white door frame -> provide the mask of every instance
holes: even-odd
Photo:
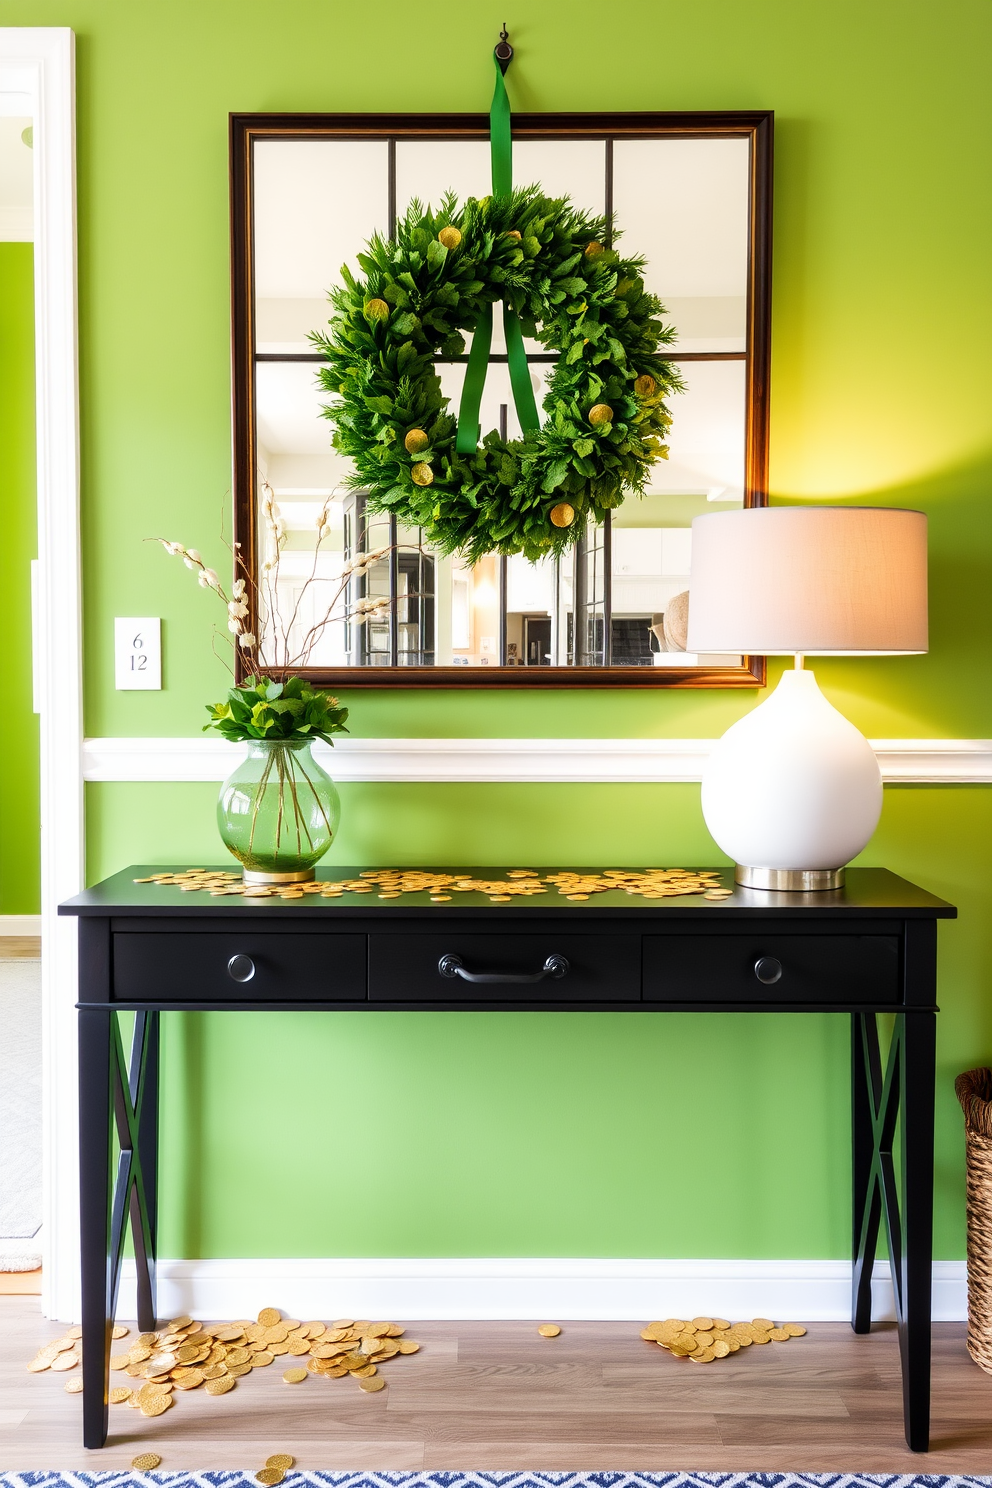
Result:
[[[43,1213],[44,1313],[53,1318],[75,1319],[79,1308],[75,920],[57,918],[57,903],[80,890],[84,881],[83,785],[81,764],[82,724],[75,181],[74,35],[68,28],[0,27],[0,89],[29,95],[33,119],[35,336],[36,382],[38,559],[33,622],[34,671],[40,730],[44,1206]]]

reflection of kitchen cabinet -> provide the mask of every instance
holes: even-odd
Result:
[[[688,587],[691,546],[691,528],[628,528],[614,527],[612,531],[612,612],[614,616],[650,615],[663,611],[673,595]]]
[[[435,559],[425,553],[419,545],[420,534],[417,530],[409,546],[400,547],[396,519],[367,513],[365,492],[357,491],[344,499],[344,557],[346,562],[382,547],[390,549],[383,557],[349,582],[347,600],[349,613],[361,598],[389,598],[391,607],[385,616],[361,623],[354,619],[346,623],[346,645],[351,665],[434,665],[435,656]],[[410,535],[403,533],[405,543]]]

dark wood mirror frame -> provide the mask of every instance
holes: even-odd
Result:
[[[248,571],[257,573],[257,488],[252,167],[253,144],[264,140],[381,139],[400,138],[488,140],[489,116],[484,114],[233,114],[230,118],[232,286],[234,536]],[[747,139],[750,148],[749,259],[747,298],[745,482],[744,506],[767,505],[772,228],[773,113],[769,111],[514,114],[513,135],[519,139],[698,137]],[[342,688],[521,688],[576,687],[753,688],[765,684],[765,658],[744,656],[739,666],[655,667],[607,666],[466,668],[462,666],[312,667],[301,671],[314,685]],[[697,354],[677,353],[672,360],[693,360]],[[253,605],[250,628],[258,627]]]

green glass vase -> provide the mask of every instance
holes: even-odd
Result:
[[[250,741],[247,755],[221,787],[217,813],[220,834],[227,848],[242,864],[246,883],[299,882],[314,878],[314,866],[327,851],[335,836],[340,816],[340,799],[331,779],[312,756],[312,741],[306,740]]]

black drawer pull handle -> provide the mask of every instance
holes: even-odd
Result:
[[[758,981],[765,985],[770,985],[779,981],[783,974],[782,964],[776,957],[762,956],[757,959],[754,965],[754,973]]]
[[[501,972],[472,972],[466,969],[460,957],[451,953],[446,953],[439,959],[438,970],[441,975],[450,979],[457,977],[471,983],[535,984],[549,977],[556,978],[565,977],[570,965],[565,957],[555,952],[547,957],[541,970],[533,974]]]
[[[256,969],[254,962],[247,954],[234,954],[227,963],[227,970],[229,975],[235,982],[243,984],[248,982],[254,977]]]

